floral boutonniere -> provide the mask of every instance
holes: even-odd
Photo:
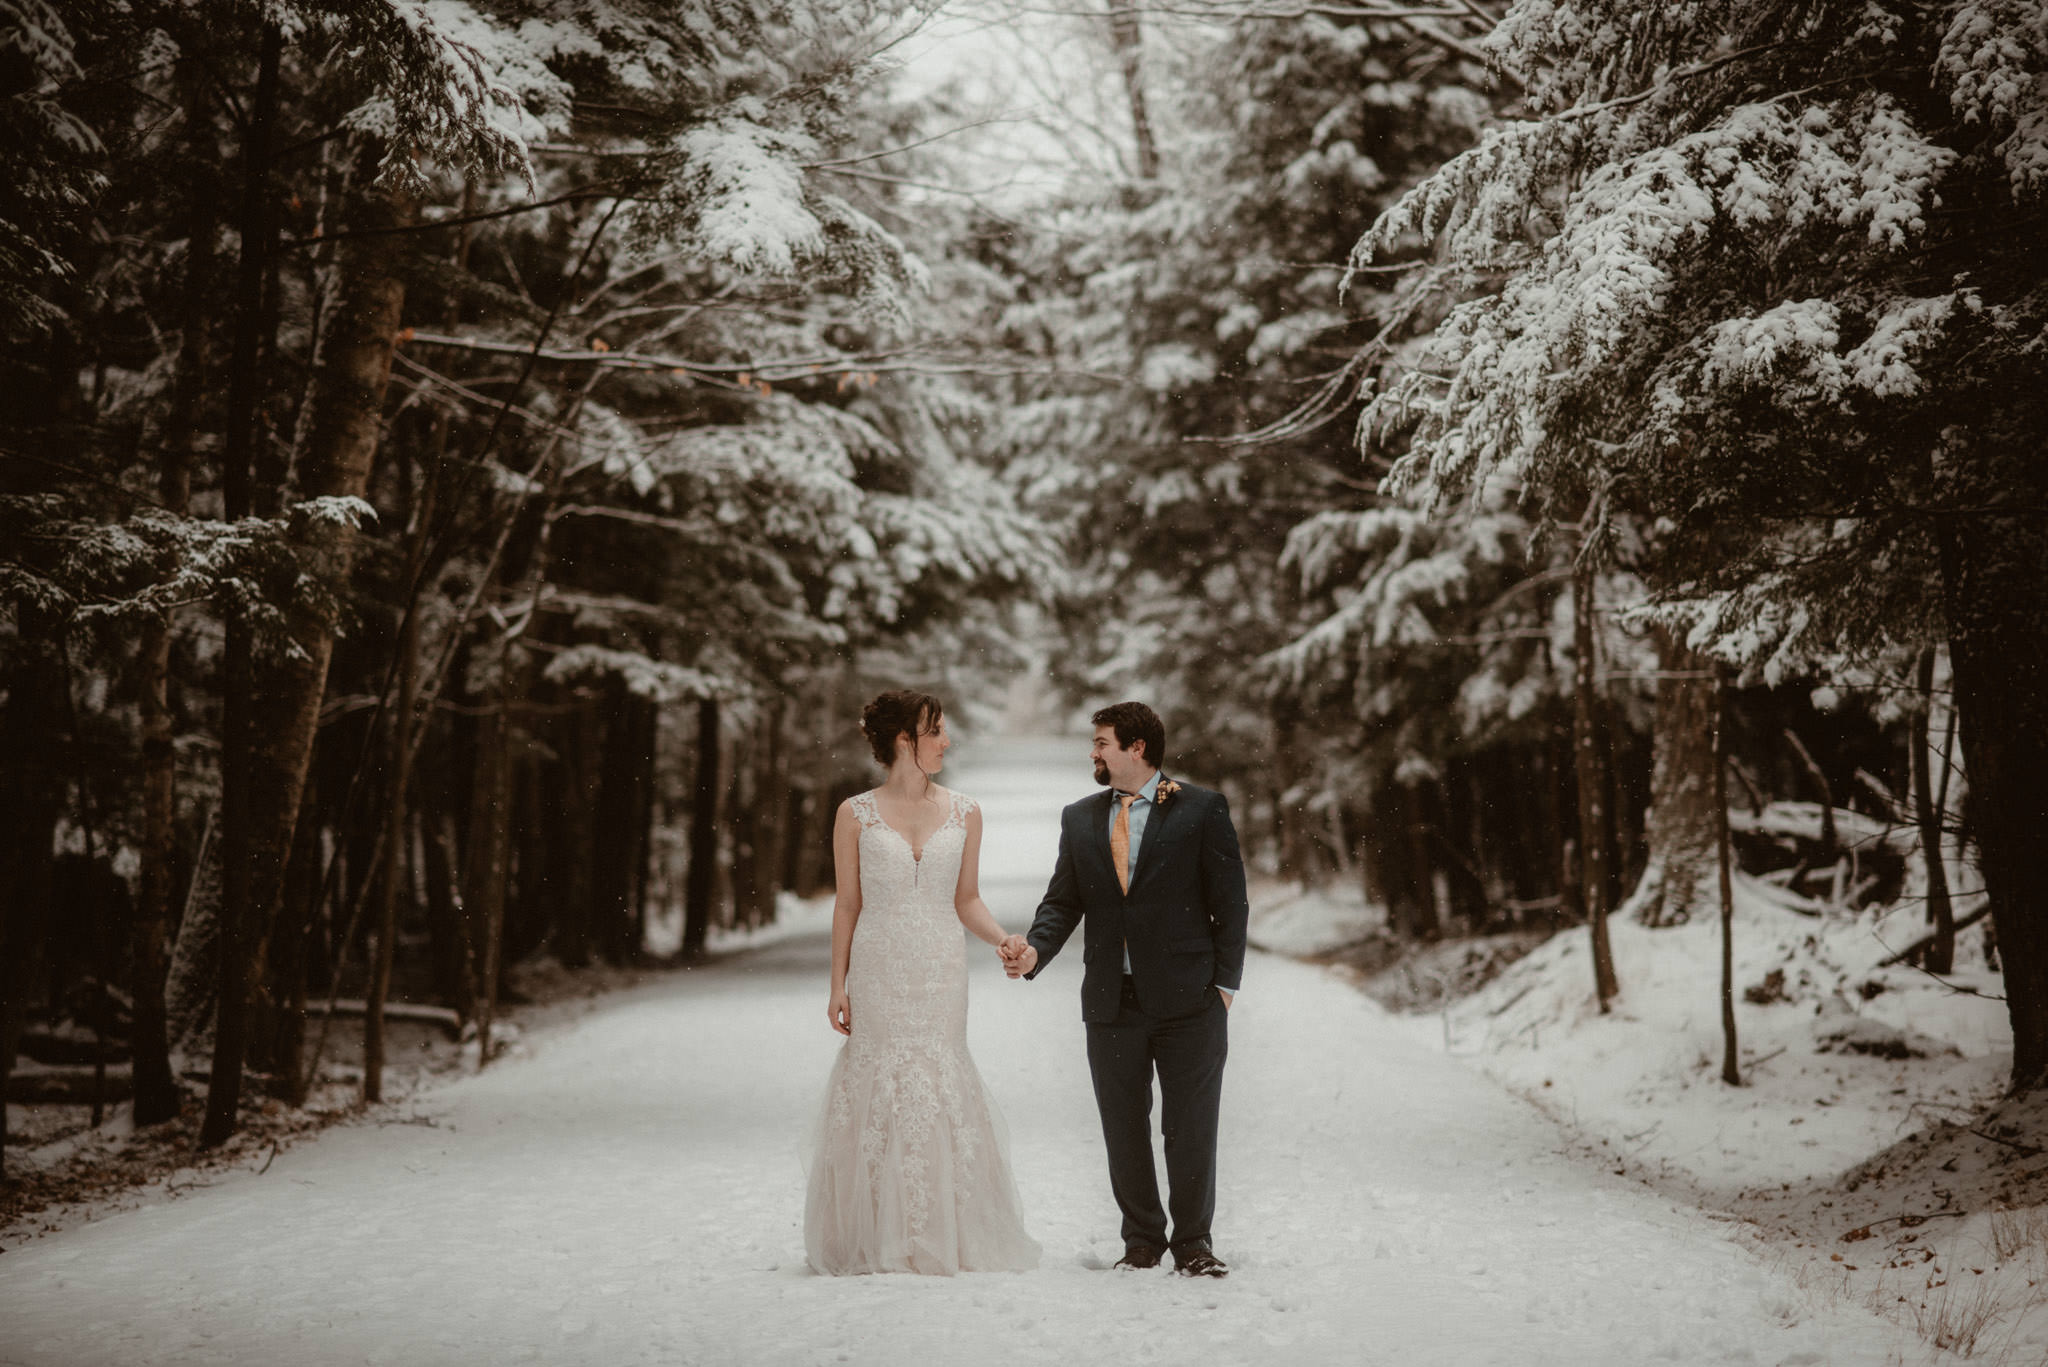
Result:
[[[1162,778],[1155,789],[1154,804],[1155,808],[1163,808],[1173,796],[1180,791],[1180,785],[1175,781],[1168,778]]]

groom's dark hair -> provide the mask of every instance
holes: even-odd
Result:
[[[1100,709],[1091,718],[1092,725],[1112,727],[1120,749],[1128,750],[1137,742],[1144,742],[1144,758],[1155,768],[1163,767],[1165,733],[1162,721],[1150,707],[1140,702],[1125,701]]]

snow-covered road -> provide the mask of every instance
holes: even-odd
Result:
[[[820,1279],[803,1266],[801,1144],[837,1041],[824,1022],[827,945],[813,934],[624,993],[581,1021],[530,1038],[529,1054],[426,1095],[413,1108],[434,1124],[350,1125],[281,1155],[270,1168],[29,1243],[0,1257],[0,1362],[11,1364],[595,1364],[1258,1363],[1515,1364],[1873,1364],[1925,1358],[1916,1341],[1855,1305],[1802,1290],[1714,1221],[1562,1156],[1550,1125],[1319,969],[1256,955],[1231,1022],[1216,1242],[1235,1272],[1221,1283],[1106,1271],[1119,1249],[1084,1061],[1075,964],[1061,960],[1036,984],[1006,982],[991,951],[974,954],[971,1045],[1012,1127],[1016,1173],[1045,1261],[1032,1274]],[[1049,866],[1059,803],[1089,790],[1080,744],[992,746],[953,779],[985,805],[989,902],[1006,924],[1023,923]]]

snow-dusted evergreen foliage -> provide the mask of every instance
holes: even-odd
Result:
[[[830,148],[844,141],[849,110],[882,71],[877,58],[892,34],[920,22],[923,6],[904,0],[869,0],[847,5],[717,1],[692,14],[674,41],[700,41],[706,57],[679,74],[690,97],[678,103],[669,125],[652,131],[642,169],[652,182],[631,207],[631,229],[637,245],[651,252],[679,244],[706,264],[771,278],[801,278],[829,285],[879,318],[904,319],[904,294],[926,284],[925,268],[897,237],[844,197],[826,190],[809,168],[830,161]]]
[[[1297,574],[1304,599],[1330,605],[1331,613],[1265,661],[1289,691],[1313,692],[1349,680],[1351,707],[1364,727],[1390,733],[1397,766],[1410,775],[1433,773],[1450,749],[1478,750],[1551,724],[1557,699],[1570,693],[1571,618],[1557,567],[1535,551],[1527,518],[1497,498],[1494,507],[1456,523],[1403,504],[1319,514],[1294,528],[1281,558],[1281,570]]]
[[[1322,510],[1351,502],[1360,472],[1326,406],[1302,413],[1303,396],[1335,391],[1331,367],[1384,326],[1387,295],[1375,288],[1338,300],[1341,256],[1361,222],[1403,185],[1468,143],[1487,101],[1473,86],[1482,76],[1395,23],[1316,15],[1216,29],[1146,16],[1144,64],[1161,165],[1159,186],[1104,185],[1070,203],[1041,242],[1022,241],[1014,266],[1035,281],[1005,313],[1005,329],[1026,346],[1057,338],[1056,357],[1089,379],[1028,395],[1007,423],[1012,475],[1039,505],[1066,517],[1091,569],[1089,605],[1073,614],[1077,681],[1108,694],[1142,690],[1195,750],[1182,761],[1213,778],[1260,774],[1278,729],[1302,733],[1300,758],[1317,767],[1289,783],[1321,805],[1361,803],[1353,767],[1323,769],[1310,756],[1352,749],[1347,700],[1338,700],[1328,738],[1309,739],[1324,717],[1310,715],[1340,684],[1269,698],[1233,664],[1279,648],[1313,620],[1274,570],[1292,527]],[[1125,376],[1119,389],[1092,377]]]
[[[1376,393],[1360,424],[1366,442],[1405,442],[1393,486],[1475,498],[1494,479],[1521,483],[1549,515],[1571,518],[1594,488],[1683,519],[1748,513],[1734,572],[1688,596],[1696,642],[1767,674],[1924,629],[1920,587],[1934,580],[1923,534],[1901,547],[1898,512],[1928,487],[1928,441],[1913,434],[1953,401],[1952,361],[2011,349],[2039,331],[2039,300],[1987,288],[1987,272],[1929,269],[1957,233],[1991,232],[2038,200],[2025,173],[2029,119],[2041,116],[2040,5],[1950,6],[1938,17],[1909,6],[1578,7],[1513,6],[1490,48],[1529,88],[1533,116],[1501,125],[1382,215],[1357,246],[1355,267],[1435,242],[1454,284],[1501,283],[1453,309],[1411,365]],[[2010,174],[2004,205],[1970,186],[1989,156]],[[1821,528],[1769,516],[1806,511],[1843,515]],[[1913,83],[1932,78],[1949,108],[1928,109]],[[2005,135],[1988,144],[1971,126]]]
[[[302,654],[283,604],[321,604],[333,612],[341,586],[321,579],[302,567],[295,532],[308,525],[359,527],[371,509],[358,498],[302,501],[277,518],[247,518],[234,523],[172,515],[159,509],[142,508],[121,521],[106,521],[80,516],[52,495],[26,497],[0,496],[0,533],[31,551],[0,567],[0,611],[45,614],[89,631],[116,633],[145,621],[166,622],[182,610],[206,605],[221,613],[240,612],[265,649],[286,657]]]
[[[2048,1080],[2048,922],[2025,852],[2048,810],[2039,739],[2048,721],[2042,443],[2048,428],[2038,376],[2048,321],[2048,269],[2036,247],[2045,187],[2038,173],[2048,100],[2048,8],[2038,3],[1635,5],[1531,2],[1510,7],[1489,48],[1529,92],[1527,116],[1502,124],[1383,214],[1353,252],[1356,269],[1429,247],[1437,262],[1419,286],[1465,294],[1404,367],[1374,393],[1359,426],[1365,446],[1398,456],[1388,484],[1442,510],[1485,508],[1499,485],[1523,491],[1542,525],[1576,524],[1584,556],[1638,565],[1653,596],[1634,612],[1771,685],[1819,672],[1892,674],[1925,645],[1945,642],[1954,660],[1962,747],[1972,769],[1972,827],[2000,939],[2016,1041],[2014,1088]]]
[[[2015,197],[2039,193],[2048,181],[2048,98],[2042,92],[2048,78],[2048,9],[2029,0],[1983,0],[1949,6],[1942,12],[1946,23],[1935,62],[1937,77],[1949,87],[1952,111],[1967,125],[1979,125],[1998,140],[1992,149],[2007,169]]]
[[[628,692],[657,704],[714,697],[734,689],[734,681],[660,661],[635,651],[616,650],[594,645],[579,645],[557,654],[547,665],[543,676],[550,682],[560,684],[616,677]]]
[[[90,198],[105,185],[95,163],[103,151],[98,133],[62,100],[63,87],[79,78],[74,35],[54,0],[0,0],[0,59],[9,69],[8,88],[0,99],[0,141],[7,149],[8,174],[0,178],[0,332],[10,333],[55,322],[63,307],[51,297],[51,287],[74,274],[73,253],[87,215]]]
[[[860,769],[846,698],[868,660],[1003,660],[1001,603],[1048,593],[1061,576],[1056,544],[987,471],[988,400],[972,390],[951,241],[899,205],[890,179],[845,174],[920,138],[917,115],[876,98],[882,52],[922,17],[916,4],[787,0],[354,0],[335,5],[9,0],[0,42],[25,82],[2,111],[25,172],[0,188],[0,376],[9,391],[0,575],[0,764],[39,810],[90,802],[101,848],[144,865],[155,940],[138,933],[133,963],[160,979],[193,845],[217,805],[266,887],[222,886],[255,921],[216,966],[265,945],[249,1049],[289,1097],[304,1085],[296,1000],[361,962],[362,907],[385,904],[379,861],[426,841],[428,900],[389,914],[432,931],[438,989],[462,1011],[487,1013],[499,955],[634,956],[647,904],[681,892],[682,845],[653,814],[689,813],[693,868],[730,867],[735,908],[714,908],[715,882],[692,876],[691,921],[772,915],[777,887],[818,877],[804,823],[830,819],[833,790]],[[0,840],[0,870],[27,887],[48,872],[53,828],[30,822]],[[53,755],[80,754],[82,727],[96,772],[65,791]],[[76,667],[78,718],[66,717],[64,683]],[[188,954],[188,986],[213,973]]]
[[[482,173],[513,169],[530,176],[526,145],[565,127],[572,93],[566,82],[549,72],[529,40],[548,31],[515,27],[465,0],[349,0],[293,7],[288,13],[295,40],[315,49],[332,44],[326,56],[364,95],[341,119],[342,127],[375,138],[383,150],[378,174],[411,194],[427,189],[429,168],[449,165]]]

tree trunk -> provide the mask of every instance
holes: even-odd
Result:
[[[1381,775],[1371,794],[1372,805],[1364,827],[1362,864],[1367,900],[1387,908],[1390,924],[1407,939],[1418,942],[1435,939],[1440,929],[1426,838],[1426,824],[1421,787],[1400,783],[1391,770]]]
[[[165,619],[146,624],[138,654],[142,749],[142,823],[140,893],[131,941],[132,1048],[135,1083],[133,1118],[138,1127],[161,1123],[178,1115],[183,1098],[170,1064],[164,991],[169,962],[168,941],[176,878],[176,804],[174,730],[169,694],[172,623]],[[209,319],[215,282],[217,198],[205,185],[192,191],[179,357],[160,445],[159,500],[170,514],[183,517],[189,508],[191,475],[207,378]],[[197,147],[208,119],[206,77],[190,62],[182,72],[188,142]]]
[[[1595,576],[1591,564],[1582,556],[1575,572],[1574,611],[1574,735],[1581,858],[1580,884],[1591,937],[1597,1002],[1601,1013],[1608,1013],[1618,989],[1607,926],[1609,907],[1608,758],[1601,743],[1595,621]]]
[[[219,913],[224,894],[219,811],[209,814],[189,873],[166,974],[164,992],[167,1039],[175,1073],[178,1057],[211,1033],[218,982]]]
[[[1648,860],[1636,898],[1636,916],[1647,927],[1675,926],[1689,921],[1695,909],[1704,908],[1708,872],[1718,859],[1713,739],[1718,725],[1714,705],[1718,687],[1705,660],[1662,626],[1651,629],[1659,668],[1653,742],[1652,803],[1647,822]]]
[[[1433,800],[1434,784],[1417,783],[1407,786],[1405,800],[1408,815],[1404,832],[1409,854],[1409,866],[1415,892],[1414,932],[1417,938],[1431,940],[1442,939],[1447,929],[1447,910],[1439,861],[1432,850],[1431,831],[1439,827]]]
[[[1301,709],[1291,702],[1275,706],[1270,722],[1275,737],[1274,770],[1271,776],[1274,795],[1274,837],[1279,857],[1281,877],[1307,887],[1322,883],[1325,865],[1320,856],[1315,817],[1299,796],[1290,801],[1288,795],[1304,792],[1303,777],[1311,769],[1303,753]]]
[[[1819,798],[1820,828],[1820,841],[1827,853],[1831,856],[1842,848],[1834,816],[1835,802],[1831,785],[1824,771],[1795,731],[1788,727],[1783,734],[1790,747],[1812,779]]]
[[[716,698],[703,698],[698,704],[697,767],[691,826],[690,861],[687,875],[684,931],[681,953],[686,960],[702,955],[712,921],[717,874],[718,810],[720,791],[720,704]]]
[[[789,794],[784,737],[785,719],[783,702],[778,698],[766,707],[761,727],[762,737],[755,800],[759,810],[755,832],[754,881],[762,902],[760,923],[771,923],[775,920],[778,894],[782,887],[783,846],[787,827],[786,806]]]
[[[1130,109],[1140,178],[1148,183],[1158,180],[1159,158],[1145,94],[1142,65],[1142,32],[1137,11],[1129,0],[1109,0],[1109,19],[1112,41],[1117,53]]]
[[[374,873],[377,897],[372,946],[367,954],[368,982],[365,997],[362,1102],[368,1106],[382,1101],[382,1074],[386,1062],[384,1007],[389,994],[407,870],[410,769],[409,721],[415,701],[417,655],[416,640],[409,616],[399,635],[399,700],[387,727],[385,769],[384,820],[379,867]]]
[[[50,749],[52,739],[63,733],[54,706],[61,677],[55,666],[54,653],[33,640],[24,640],[6,657],[0,657],[0,774],[7,782],[4,805],[11,818],[0,826],[0,919],[0,1090],[6,1087],[16,1054],[34,965],[42,956],[53,898],[55,826],[64,801],[61,769]],[[0,1174],[4,1174],[7,1131],[4,1106],[0,1106]]]
[[[640,801],[636,819],[638,838],[632,893],[632,937],[629,948],[630,960],[637,963],[644,957],[647,938],[650,896],[656,857],[657,785],[656,749],[659,743],[660,709],[648,702],[644,709],[644,747],[639,757],[640,779],[638,789]]]
[[[417,819],[420,873],[435,957],[437,986],[443,1001],[465,1021],[474,1020],[474,952],[454,872],[456,865],[452,839],[443,818],[423,799]]]
[[[598,950],[609,963],[624,964],[636,957],[636,925],[635,908],[637,869],[641,865],[643,749],[650,743],[644,718],[650,706],[615,679],[607,686],[601,757],[596,778],[592,904]]]
[[[1712,799],[1715,816],[1721,935],[1721,963],[1720,1000],[1724,1042],[1722,1080],[1729,1086],[1741,1086],[1737,1029],[1734,1010],[1733,913],[1731,846],[1727,815],[1725,726],[1727,714],[1725,677],[1718,670],[1713,681],[1711,727]]]
[[[568,736],[564,749],[566,805],[558,828],[563,838],[558,847],[557,871],[561,873],[562,904],[557,929],[560,959],[567,965],[579,967],[591,962],[593,944],[603,944],[607,922],[600,914],[600,888],[616,870],[607,868],[605,877],[598,876],[592,865],[613,856],[605,836],[599,833],[599,819],[604,787],[605,729],[594,699],[578,707],[563,723]]]
[[[1561,846],[1558,815],[1558,788],[1552,760],[1554,747],[1544,742],[1501,749],[1488,771],[1488,789],[1494,800],[1506,806],[1505,828],[1510,846],[1509,883],[1519,908],[1514,922],[1524,924],[1525,912],[1548,900],[1554,904],[1564,891],[1558,876],[1558,857]],[[1519,792],[1524,800],[1509,800]]]
[[[746,745],[737,742],[733,748],[727,808],[732,836],[731,881],[734,925],[750,928],[760,923],[762,893],[757,878],[757,850],[760,828],[758,771]]]
[[[274,913],[315,738],[336,626],[328,610],[316,601],[292,603],[286,619],[302,655],[280,662],[266,677],[247,754],[248,830],[242,873],[230,869],[230,887],[242,883],[242,901],[230,905],[214,1072],[220,1103],[211,1096],[203,1142],[216,1145],[233,1130],[244,1036],[247,961]],[[379,445],[384,397],[397,339],[404,297],[401,234],[374,232],[342,239],[337,248],[329,301],[311,369],[312,380],[295,445],[296,494],[303,498],[362,498]],[[347,583],[356,540],[351,526],[313,519],[295,532],[301,563],[331,586]],[[356,148],[356,182],[348,198],[352,229],[388,229],[411,221],[411,207],[380,194],[368,182],[378,162],[377,149],[364,143]]]
[[[517,767],[508,778],[508,829],[505,853],[508,887],[502,918],[501,962],[516,961],[548,943],[554,932],[562,845],[547,803],[546,792],[556,781],[544,753],[536,753],[529,764]],[[508,727],[517,713],[508,707]]]
[[[433,472],[424,473],[424,492],[413,509],[404,579],[410,597],[401,612],[396,663],[397,698],[386,727],[384,838],[375,939],[365,1011],[363,1097],[365,1105],[381,1102],[385,1050],[383,1008],[389,992],[409,844],[409,801],[418,692],[418,587],[434,511]]]
[[[312,791],[314,780],[309,779],[308,791],[302,799],[302,819],[296,824],[291,860],[278,915],[278,933],[273,935],[269,949],[271,1018],[267,1065],[272,1075],[270,1094],[294,1106],[304,1106],[313,1081],[305,1055],[309,962],[321,881],[324,873],[322,823],[308,814],[317,811],[318,798]]]
[[[142,825],[140,895],[132,933],[130,991],[133,1004],[131,1035],[136,1083],[134,1122],[138,1127],[155,1125],[178,1115],[182,1095],[170,1068],[164,993],[169,960],[168,939],[176,853],[175,757],[168,694],[171,630],[169,622],[148,624],[140,649],[142,736]],[[166,506],[181,512],[166,493]]]
[[[1956,925],[1944,861],[1941,832],[1942,814],[1935,801],[1930,771],[1934,756],[1929,729],[1934,701],[1935,650],[1931,647],[1921,650],[1917,671],[1921,705],[1912,719],[1910,741],[1913,802],[1926,878],[1928,917],[1935,930],[1923,964],[1931,973],[1946,974],[1953,970]]]
[[[233,608],[227,613],[222,721],[222,835],[223,879],[218,952],[219,981],[213,1056],[200,1144],[211,1148],[226,1140],[237,1127],[246,1026],[251,943],[256,934],[259,892],[253,862],[261,845],[253,828],[262,807],[253,790],[255,779],[251,707],[254,698],[252,628],[244,612]],[[248,115],[233,352],[222,470],[224,511],[230,522],[250,515],[261,375],[257,364],[263,319],[263,284],[275,234],[270,181],[271,144],[277,119],[283,36],[275,22],[264,26],[257,85]],[[282,850],[268,852],[281,860]]]
[[[2048,1087],[2048,894],[2039,875],[2039,841],[2048,824],[2048,602],[2044,602],[2043,566],[2048,566],[2048,532],[2038,519],[2017,516],[1976,518],[1966,534],[1951,518],[1938,520],[1949,650],[1965,769],[1970,779],[1969,816],[1999,952],[2015,1047],[2010,1091],[2016,1095]]]
[[[1626,894],[1624,879],[1625,862],[1621,840],[1621,830],[1625,812],[1620,772],[1622,749],[1613,710],[1602,692],[1594,698],[1597,746],[1604,783],[1602,810],[1603,861],[1605,887],[1604,904],[1610,914],[1620,905]]]
[[[817,798],[812,788],[792,786],[785,808],[785,829],[783,839],[782,884],[800,897],[808,897],[818,889],[813,872],[814,862],[811,842],[809,838],[812,810]]]
[[[506,903],[511,799],[511,731],[501,682],[493,705],[479,719],[464,900],[474,939],[479,946],[476,981],[472,992],[479,1045],[479,1071],[490,1061]]]

